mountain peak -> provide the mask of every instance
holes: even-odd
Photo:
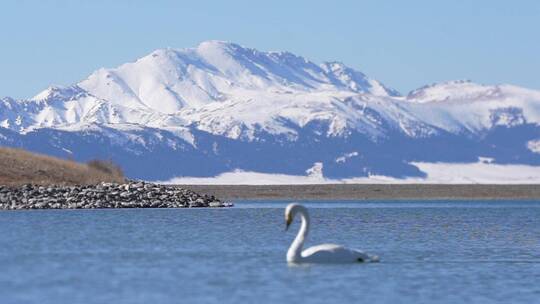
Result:
[[[231,98],[240,99],[247,99],[264,93],[275,92],[295,92],[299,93],[337,91],[349,94],[360,93],[381,96],[399,96],[397,92],[368,77],[364,74],[338,62],[325,63],[318,65],[302,57],[289,52],[267,52],[241,46],[235,43],[218,40],[202,41],[196,48],[175,49],[169,48],[159,49],[136,61],[125,64],[113,69],[100,69],[78,85],[95,97],[117,104],[137,108],[149,108],[165,114],[172,114],[185,108],[197,108],[216,101],[224,101]]]
[[[342,62],[338,61],[326,61],[328,62],[323,62],[321,65],[325,70],[330,71],[335,71],[351,69]]]
[[[83,89],[76,85],[66,87],[62,86],[52,85],[43,91],[39,93],[30,99],[32,101],[41,101],[57,99],[67,100],[75,98],[81,95],[87,93]]]
[[[229,49],[229,48],[233,49],[244,48],[238,44],[228,41],[220,40],[207,40],[199,43],[196,49],[200,50],[201,49]]]
[[[451,81],[448,81],[430,84],[410,92],[407,96],[407,100],[419,103],[449,101],[453,101],[482,100],[488,98],[495,98],[501,95],[501,88],[497,85],[485,85],[476,83],[469,80],[455,80]]]

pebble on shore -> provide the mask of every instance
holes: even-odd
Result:
[[[230,207],[232,204],[221,201],[213,196],[199,194],[188,189],[172,186],[141,182],[129,182],[125,184],[101,183],[96,185],[74,186],[54,186],[24,185],[20,187],[12,187],[0,186],[0,210],[41,209],[87,209],[110,208],[182,208],[205,207]]]

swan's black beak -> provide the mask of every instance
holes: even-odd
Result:
[[[285,231],[287,231],[292,221],[290,218],[287,218],[286,221],[286,226]]]

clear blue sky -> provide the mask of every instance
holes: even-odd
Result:
[[[31,97],[51,84],[68,85],[83,79],[98,67],[113,67],[140,57],[157,48],[170,47],[179,48],[196,46],[200,41],[214,39],[230,41],[262,50],[287,50],[318,62],[334,60],[341,61],[405,93],[424,84],[453,79],[470,79],[482,83],[510,83],[540,90],[540,1],[532,0],[501,1],[497,0],[397,1],[316,1],[246,1],[197,1],[57,0],[1,0],[0,5],[0,96]]]

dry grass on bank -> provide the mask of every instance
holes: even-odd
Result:
[[[108,161],[95,160],[85,164],[34,153],[19,149],[0,147],[0,185],[15,186],[25,184],[39,184],[46,185],[55,184],[60,185],[89,184],[93,184],[101,182],[124,182],[124,177],[122,171],[119,167]]]

